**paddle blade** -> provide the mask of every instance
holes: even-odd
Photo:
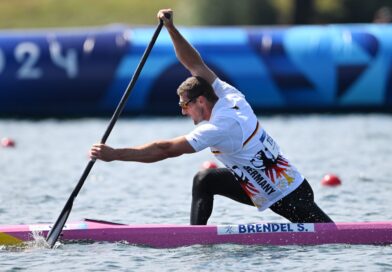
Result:
[[[47,236],[46,240],[50,247],[52,249],[58,239],[67,220],[72,208],[72,203],[71,201],[70,205],[67,205],[62,212],[56,222],[52,227],[50,231]]]

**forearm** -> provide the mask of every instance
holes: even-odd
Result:
[[[170,151],[170,143],[163,141],[158,141],[148,144],[132,148],[123,148],[115,149],[115,160],[124,161],[133,161],[146,163],[150,163],[159,161],[167,158],[174,157],[181,155],[181,154]]]
[[[132,161],[149,163],[158,161],[163,160],[167,158],[179,156],[186,153],[192,153],[196,151],[193,148],[188,142],[184,136],[181,136],[170,140],[158,141],[140,146],[131,148],[120,148],[116,149],[101,143],[94,144],[90,150],[90,158],[102,160],[107,162],[116,160],[123,161]]]
[[[195,70],[199,66],[205,65],[200,55],[196,49],[187,41],[177,29],[174,25],[166,27],[168,31],[173,43],[176,55],[179,61],[193,74]]]
[[[199,53],[182,35],[174,25],[173,20],[173,13],[171,9],[165,9],[159,11],[157,15],[159,19],[163,21],[168,31],[174,46],[175,52],[178,59],[185,68],[191,72],[192,76],[199,76],[208,81],[211,85],[216,78],[215,73],[211,70],[207,66],[202,59]]]

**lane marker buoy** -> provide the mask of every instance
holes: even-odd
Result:
[[[338,186],[342,183],[339,177],[333,174],[326,174],[321,181],[321,184],[324,186],[330,186],[330,187],[334,186]]]
[[[214,169],[218,168],[218,165],[213,161],[204,161],[201,168],[204,169]]]
[[[1,139],[1,146],[4,147],[15,147],[15,141],[13,139],[6,137],[5,137]]]

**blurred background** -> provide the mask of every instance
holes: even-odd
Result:
[[[57,0],[20,0],[16,1],[0,0],[0,28],[29,28],[83,26],[91,26],[115,23],[122,23],[136,25],[148,25],[157,23],[153,15],[158,9],[170,7],[176,11],[176,21],[182,25],[266,25],[315,24],[346,23],[361,23],[377,21],[391,21],[391,14],[392,0],[386,0],[251,0],[244,0],[240,1],[232,0],[168,0],[154,1],[132,0],[101,0],[97,1],[91,0],[80,1],[76,0],[61,1]]]
[[[0,0],[0,116],[13,117],[107,116],[112,113],[136,68],[157,24],[156,14],[159,9],[171,7],[175,12],[175,22],[183,34],[199,51],[208,65],[224,80],[235,86],[244,93],[257,113],[276,112],[313,112],[392,111],[392,0],[364,0],[242,0],[168,0],[158,1],[124,0],[111,1],[47,0],[24,0],[12,1]],[[176,88],[190,74],[177,62],[168,33],[163,29],[152,51],[124,111],[128,115],[178,115]]]

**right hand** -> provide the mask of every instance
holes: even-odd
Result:
[[[116,159],[115,154],[115,149],[111,147],[104,144],[99,143],[95,144],[94,144],[90,150],[89,156],[90,154],[90,159],[97,159],[108,162],[112,161]]]
[[[157,17],[158,19],[163,21],[163,22],[166,27],[170,27],[173,26],[173,13],[172,9],[162,9],[158,11]],[[165,15],[165,14],[169,14],[170,15],[170,19],[168,19]]]

